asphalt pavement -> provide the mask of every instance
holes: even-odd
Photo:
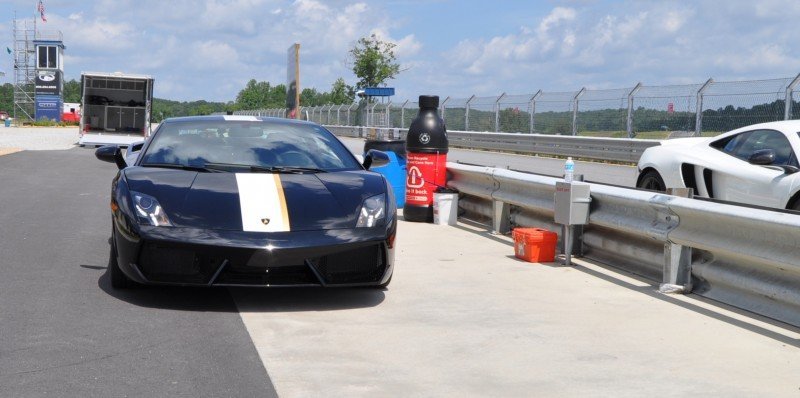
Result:
[[[76,148],[64,151],[26,151],[0,156],[0,301],[0,396],[7,397],[108,397],[112,396],[265,397],[277,395],[227,289],[141,288],[122,292],[111,290],[107,272],[111,223],[109,205],[110,183],[116,172],[115,165],[96,160],[91,149]]]
[[[796,397],[800,388],[800,330],[690,295],[663,296],[650,282],[603,265],[573,259],[575,267],[525,263],[515,258],[510,237],[489,234],[484,226],[461,222],[455,227],[400,221],[395,276],[387,290],[369,289],[140,288],[124,291],[111,290],[107,272],[110,227],[109,196],[115,165],[95,160],[92,149],[77,148],[61,151],[22,151],[0,157],[0,397],[211,396],[215,397],[324,396],[663,396]]]

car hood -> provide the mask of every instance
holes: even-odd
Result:
[[[124,170],[129,189],[155,197],[159,202],[172,223],[177,227],[187,227],[222,230],[249,231],[303,231],[354,228],[363,202],[368,197],[386,192],[386,185],[381,174],[364,171],[349,171],[300,174],[239,173],[209,173],[148,167],[131,167]]]

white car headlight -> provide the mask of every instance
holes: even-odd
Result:
[[[158,201],[152,196],[133,191],[130,191],[138,221],[141,224],[156,226],[172,226],[172,224],[165,213]]]
[[[375,227],[379,222],[385,218],[386,212],[385,208],[386,202],[386,198],[385,194],[381,194],[367,198],[362,205],[356,227]]]

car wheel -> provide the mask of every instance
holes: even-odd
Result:
[[[117,289],[126,289],[132,287],[133,283],[120,269],[117,262],[117,253],[113,236],[112,234],[109,257],[108,268],[112,288]]]
[[[788,205],[788,210],[792,210],[800,212],[800,198],[798,199],[796,199],[789,207]]]
[[[662,178],[657,171],[653,170],[649,170],[642,174],[639,179],[639,183],[637,184],[637,188],[649,190],[662,192],[666,191],[666,187],[664,182]]]

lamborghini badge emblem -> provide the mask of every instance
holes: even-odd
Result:
[[[262,218],[261,221],[264,225],[268,225],[270,223],[270,219],[268,218]]]

